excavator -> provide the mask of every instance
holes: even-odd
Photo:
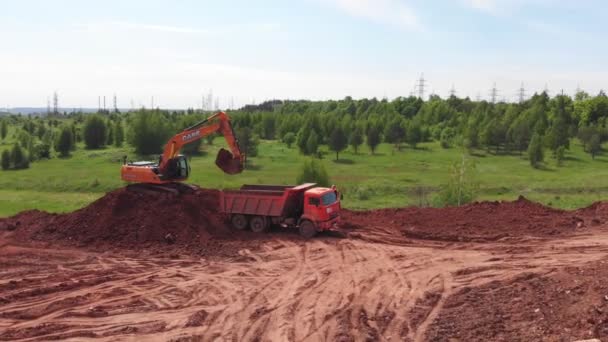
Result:
[[[215,163],[221,170],[230,175],[241,173],[244,167],[244,156],[241,152],[228,115],[223,112],[219,112],[187,128],[172,137],[166,144],[158,162],[142,161],[127,163],[125,155],[121,171],[122,180],[133,183],[127,186],[127,190],[138,192],[167,192],[177,194],[195,189],[195,187],[182,183],[189,177],[190,169],[187,157],[179,153],[181,148],[185,145],[215,133],[221,133],[227,141],[230,151],[223,148],[219,150]]]

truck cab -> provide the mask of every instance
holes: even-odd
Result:
[[[340,196],[334,185],[332,188],[318,187],[314,187],[304,192],[303,213],[299,221],[308,220],[316,223],[318,229],[323,230],[331,228],[337,221],[339,217],[340,208]]]

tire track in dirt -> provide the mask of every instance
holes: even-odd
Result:
[[[212,261],[195,257],[164,258],[113,253],[95,253],[78,250],[58,250],[18,247],[0,240],[0,340],[45,340],[63,338],[93,338],[110,341],[140,339],[164,341],[192,336],[205,340],[236,340],[243,341],[266,340],[302,341],[337,340],[424,341],[427,328],[431,326],[449,295],[461,288],[479,286],[494,280],[508,279],[523,272],[547,273],[556,268],[585,263],[605,257],[608,250],[608,233],[600,232],[561,240],[523,240],[516,243],[441,243],[403,239],[384,243],[370,242],[368,238],[345,239],[321,238],[309,241],[292,238],[266,242],[256,251],[242,250],[237,258]]]

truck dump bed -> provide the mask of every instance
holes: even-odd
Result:
[[[240,190],[226,190],[220,192],[220,211],[227,214],[237,214],[278,217],[286,217],[291,216],[292,212],[302,206],[297,202],[303,200],[303,195],[305,191],[315,186],[315,183],[308,183],[296,186],[272,185],[243,185]]]

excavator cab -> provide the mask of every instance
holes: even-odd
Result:
[[[189,175],[190,171],[190,166],[187,157],[183,155],[179,155],[171,159],[168,163],[167,170],[165,175],[162,176],[163,180],[170,180],[175,181],[187,179]]]

